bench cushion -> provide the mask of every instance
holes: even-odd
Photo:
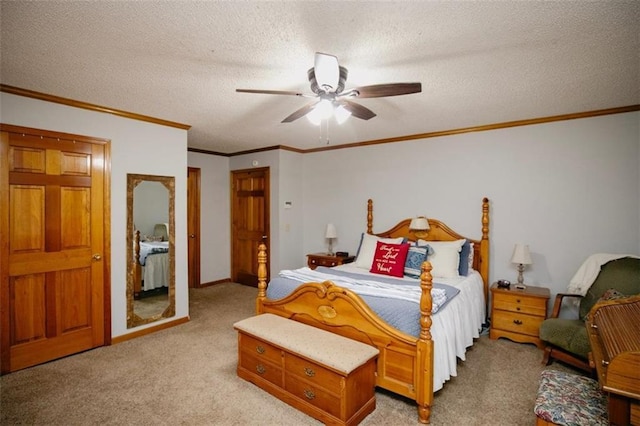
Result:
[[[315,361],[342,373],[348,374],[380,353],[377,348],[333,333],[273,314],[266,313],[242,320],[234,324],[234,328],[248,334],[256,337],[299,355]]]
[[[541,374],[539,387],[534,409],[536,416],[544,420],[561,425],[608,425],[607,399],[606,394],[599,389],[598,382],[593,379],[575,374],[552,370],[544,370]]]

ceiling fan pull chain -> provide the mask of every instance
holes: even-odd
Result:
[[[325,137],[326,141],[326,145],[329,145],[330,141],[329,136],[329,119],[326,119],[325,122],[325,132],[326,136]]]

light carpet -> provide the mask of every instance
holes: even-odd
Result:
[[[190,291],[191,322],[115,345],[96,349],[0,377],[0,420],[3,425],[242,425],[316,425],[320,423],[236,376],[237,338],[232,323],[254,314],[256,289],[233,283],[226,283]],[[541,365],[542,352],[533,345],[516,343],[503,339],[494,341],[483,335],[467,353],[467,360],[458,364],[458,376],[453,378],[436,394],[431,417],[432,425],[534,425],[533,408]],[[365,425],[417,425],[417,411],[413,402],[381,390],[376,393],[378,408],[361,423]],[[565,366],[555,364],[547,368],[567,370]]]

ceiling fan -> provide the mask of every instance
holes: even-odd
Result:
[[[290,91],[243,89],[236,89],[237,92],[279,95],[290,95],[317,99],[297,110],[285,118],[282,123],[292,122],[306,115],[313,122],[319,124],[321,120],[330,117],[334,112],[338,121],[342,122],[351,115],[360,119],[368,120],[376,116],[375,112],[351,100],[357,98],[371,98],[403,95],[421,92],[421,83],[397,83],[370,85],[353,88],[345,91],[345,87],[348,71],[345,67],[339,66],[337,56],[317,52],[315,56],[314,67],[309,69],[307,73],[312,94]]]

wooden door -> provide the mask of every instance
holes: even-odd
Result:
[[[236,282],[257,287],[258,278],[257,273],[258,264],[257,257],[259,243],[264,242],[269,248],[269,168],[233,171],[231,178],[231,210],[232,227],[231,231],[232,251],[232,280]]]
[[[108,152],[108,141],[3,125],[1,134],[0,221],[2,244],[0,248],[1,270],[0,304],[2,314],[1,373],[10,372],[103,345],[110,337],[110,315],[105,307],[109,294],[105,262],[109,255],[104,249],[109,246],[105,231],[108,227],[108,176],[105,168]]]
[[[201,169],[188,167],[187,192],[187,210],[188,221],[187,225],[188,237],[188,278],[189,288],[195,288],[200,287],[201,283],[200,264],[200,246],[201,242],[200,233],[200,183]]]

